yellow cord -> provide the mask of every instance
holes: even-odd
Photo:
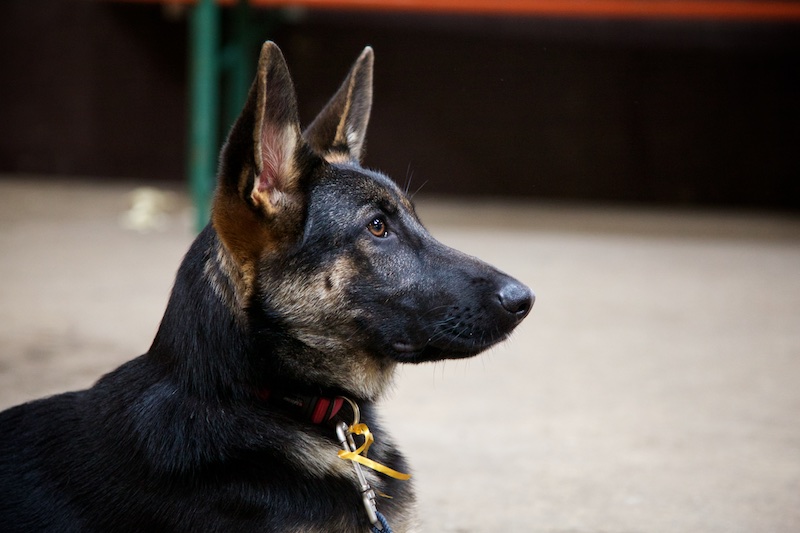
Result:
[[[356,423],[348,428],[348,433],[364,436],[364,444],[354,451],[349,451],[341,450],[337,453],[340,458],[356,462],[364,466],[382,473],[393,478],[401,480],[409,480],[412,475],[399,472],[366,457],[369,448],[375,440],[367,425],[363,423]]]

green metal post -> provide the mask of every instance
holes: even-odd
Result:
[[[244,106],[248,91],[254,75],[256,56],[255,49],[257,36],[253,22],[251,8],[247,0],[239,0],[231,15],[230,41],[225,48],[226,72],[225,108],[223,112],[226,122],[225,127],[232,125]]]
[[[189,32],[190,74],[189,78],[190,94],[189,178],[191,195],[196,211],[196,226],[199,232],[209,220],[211,195],[213,190],[217,164],[219,107],[219,68],[218,64],[219,36],[219,8],[213,0],[199,0],[192,11]]]

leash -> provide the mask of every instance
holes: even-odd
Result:
[[[393,532],[384,516],[380,513],[376,511],[377,518],[381,524],[382,528],[383,529],[379,529],[373,524],[371,528],[374,533],[393,533]]]
[[[362,466],[372,469],[396,479],[408,480],[411,476],[392,469],[367,457],[367,452],[374,441],[374,437],[366,424],[360,422],[360,410],[355,401],[342,396],[331,398],[296,395],[282,395],[266,389],[257,391],[258,398],[289,411],[298,417],[318,425],[333,425],[337,439],[342,448],[338,453],[339,458],[351,461],[359,483],[359,490],[362,496],[362,501],[373,533],[393,533],[385,517],[378,511],[376,494],[362,470]],[[341,412],[344,405],[349,405],[353,412],[353,421],[350,425],[342,419]],[[364,441],[360,447],[355,444],[354,434],[363,437]]]

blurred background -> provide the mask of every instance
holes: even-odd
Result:
[[[616,11],[592,10],[593,1],[474,2],[483,9],[457,8],[463,2],[432,2],[452,8],[433,12],[412,9],[426,1],[383,2],[412,5],[410,9],[250,9],[244,18],[234,6],[219,11],[218,47],[242,44],[247,87],[259,43],[271,38],[282,47],[295,79],[304,125],[321,109],[361,49],[369,43],[376,51],[375,99],[367,162],[402,181],[408,177],[431,193],[797,209],[800,204],[800,159],[800,17],[796,3],[769,12],[770,2],[677,1],[677,10],[645,10],[649,0],[595,1],[598,6],[618,4]],[[190,6],[181,3],[44,0],[5,0],[0,7],[0,44],[3,73],[0,119],[4,125],[0,156],[1,172],[91,176],[184,181],[190,114]],[[220,63],[218,143],[238,110],[237,80],[231,80],[236,50],[226,49]],[[693,4],[723,5],[709,15],[691,10]],[[505,12],[507,4],[521,5],[517,12]],[[379,4],[353,1],[328,4]]]
[[[149,348],[180,261],[204,216],[217,151],[250,83],[259,44],[268,38],[280,44],[296,83],[302,122],[306,125],[330,97],[365,44],[376,49],[375,96],[365,164],[385,172],[413,192],[422,219],[439,240],[487,260],[529,284],[537,294],[536,306],[509,342],[476,359],[402,368],[384,411],[393,435],[410,458],[426,531],[579,533],[800,532],[800,35],[800,3],[777,0],[322,0],[215,4],[159,1],[2,0],[0,12],[0,409],[41,396],[89,386],[102,374]]]

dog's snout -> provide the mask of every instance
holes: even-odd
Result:
[[[535,295],[528,287],[515,281],[513,281],[504,285],[498,293],[498,297],[503,308],[519,320],[525,317],[530,312],[535,300]]]

